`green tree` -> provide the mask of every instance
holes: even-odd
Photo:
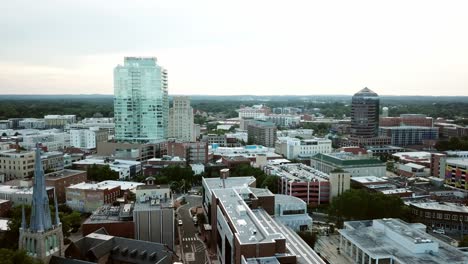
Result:
[[[26,251],[21,250],[2,248],[0,248],[0,263],[5,264],[38,264],[42,263],[42,262],[27,255]]]
[[[270,175],[266,176],[261,186],[263,188],[268,188],[271,192],[276,193],[278,192],[278,177],[273,175]]]
[[[359,220],[385,218],[401,218],[406,220],[409,218],[403,202],[399,196],[388,196],[378,192],[371,192],[361,189],[350,189],[339,196],[334,198],[329,207],[329,216],[338,220],[339,224],[345,220]]]
[[[100,181],[113,180],[118,180],[119,178],[119,173],[115,171],[111,170],[109,165],[101,166],[99,166],[95,164],[93,164],[87,168],[87,176],[88,180],[93,181],[102,182]]]

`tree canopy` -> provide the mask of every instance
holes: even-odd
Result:
[[[5,264],[20,264],[18,263],[25,264],[38,264],[42,263],[42,262],[27,255],[26,251],[3,248],[0,248],[0,263]]]
[[[333,199],[329,207],[329,215],[336,218],[338,221],[345,220],[361,220],[385,218],[400,218],[407,219],[408,211],[400,197],[396,196],[391,196],[385,195],[379,192],[371,192],[361,189],[350,189],[339,196],[334,198]]]
[[[241,164],[232,170],[230,176],[234,177],[243,176],[252,176],[256,178],[256,186],[259,188],[268,188],[271,192],[276,193],[277,193],[278,189],[278,178],[277,176],[269,175],[265,174],[261,169],[257,168],[255,168],[247,164]]]
[[[95,164],[93,164],[87,168],[87,179],[91,181],[95,181],[99,182],[109,180],[118,180],[119,178],[119,173],[115,171],[111,170],[109,165],[99,166]]]
[[[435,147],[438,151],[457,150],[468,150],[468,137],[456,138],[458,137],[454,137],[447,140],[441,140],[436,143]]]

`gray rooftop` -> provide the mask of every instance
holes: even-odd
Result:
[[[258,209],[253,211],[259,223],[263,226],[266,232],[271,233],[278,233],[286,238],[286,245],[287,251],[289,255],[295,255],[297,258],[297,263],[302,264],[325,264],[325,263],[310,246],[307,245],[297,233],[290,228],[272,218],[265,210]]]
[[[235,188],[248,187],[254,185],[254,184],[256,180],[253,176],[246,176],[244,177],[230,177],[224,180],[224,183],[225,188]],[[210,190],[223,188],[223,181],[219,178],[203,178],[203,182],[204,181],[206,185]]]
[[[407,205],[411,205],[418,208],[425,209],[442,211],[453,212],[468,213],[468,206],[464,206],[466,205],[452,203],[444,202],[429,201],[427,202],[406,202]]]
[[[346,229],[339,230],[341,235],[363,250],[373,258],[391,258],[394,262],[411,264],[444,263],[459,264],[468,263],[468,256],[456,248],[445,243],[426,233],[424,224],[409,224],[399,219],[379,219],[377,220],[355,221],[345,222]]]
[[[271,233],[266,231],[263,226],[259,224],[252,211],[236,190],[230,188],[228,189],[223,189],[213,190],[214,195],[219,199],[226,212],[230,222],[233,224],[235,231],[234,231],[237,235],[241,244],[260,243],[273,242],[277,239],[285,239],[280,233]]]

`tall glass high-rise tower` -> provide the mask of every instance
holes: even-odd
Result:
[[[168,101],[168,88],[167,73],[165,69],[158,65],[155,57],[125,57],[123,66],[119,64],[114,70],[114,107],[115,129],[115,140],[123,142],[157,142],[165,139],[167,135],[169,102]]]

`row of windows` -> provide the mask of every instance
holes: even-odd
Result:
[[[445,213],[427,212],[419,211],[419,216],[423,217],[424,216],[425,218],[440,219],[456,221],[463,221],[468,222],[468,215],[465,216],[461,215]],[[413,209],[413,213],[416,215],[418,215],[418,211],[417,209]]]

